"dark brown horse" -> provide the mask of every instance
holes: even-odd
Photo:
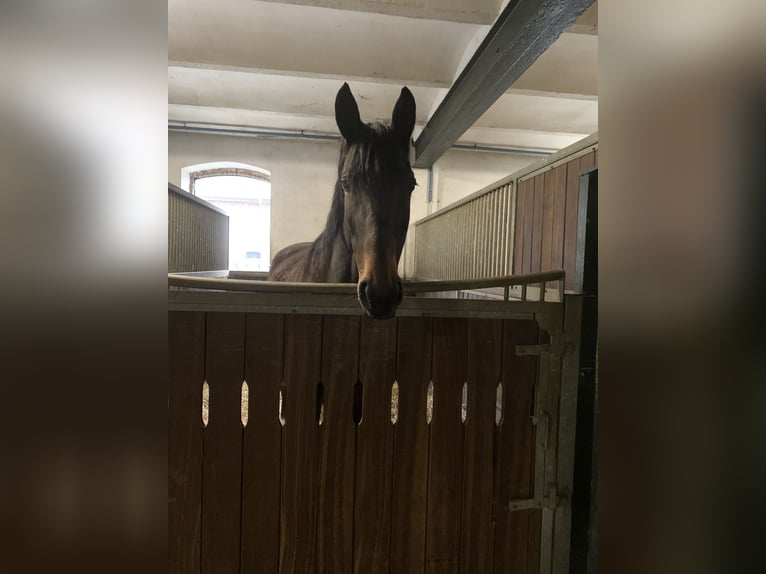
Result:
[[[412,93],[405,87],[395,105],[390,126],[379,123],[366,124],[361,121],[358,107],[348,85],[344,83],[337,95],[335,105],[336,121],[342,135],[338,174],[331,207],[324,230],[314,242],[291,245],[277,253],[272,262],[269,280],[276,281],[347,283],[356,282],[359,301],[369,317],[381,319],[393,317],[403,295],[402,283],[397,270],[409,223],[410,197],[416,183],[409,161],[410,142],[415,120],[415,103]]]

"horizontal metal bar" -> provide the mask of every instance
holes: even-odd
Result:
[[[229,291],[248,291],[266,293],[288,293],[357,295],[357,284],[280,282],[239,279],[226,279],[184,275],[186,274],[168,274],[168,286]],[[476,289],[522,285],[552,280],[563,280],[566,274],[563,270],[527,274],[465,280],[404,282],[404,294],[411,294]],[[243,277],[247,272],[239,271],[236,276]]]
[[[519,511],[524,510],[546,508],[553,509],[557,507],[563,500],[556,496],[547,496],[549,497],[520,499],[509,500],[507,506],[509,511]]]
[[[538,355],[544,352],[550,351],[550,344],[538,344],[534,345],[516,345],[516,355],[521,356]]]
[[[205,311],[319,314],[362,315],[363,311],[355,297],[347,295],[327,294],[266,293],[181,290],[168,290],[168,311],[186,311],[190,310]],[[397,310],[397,316],[433,317],[495,318],[529,320],[546,315],[559,316],[563,310],[560,303],[521,302],[517,301],[498,301],[410,297],[405,297]]]

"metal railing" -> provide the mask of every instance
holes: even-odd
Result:
[[[168,272],[199,271],[208,271],[228,268],[229,240],[229,218],[223,211],[211,204],[168,183]]]
[[[507,276],[511,273],[513,246],[513,225],[515,189],[513,182],[509,182],[492,189],[484,190],[417,222],[415,226],[415,269],[418,278],[467,279]]]
[[[517,198],[519,182],[539,175],[594,151],[598,146],[598,132],[539,161],[535,162],[492,184],[414,223],[412,237],[408,242],[414,250],[414,271],[409,275],[418,280],[435,279],[451,280],[488,278],[499,276],[510,276],[514,271],[514,242]],[[533,300],[545,299],[560,300],[563,292],[552,285],[546,290],[537,293],[538,287],[529,286],[530,296]],[[526,298],[527,291],[516,286],[511,295],[517,298]],[[499,299],[499,294],[495,292],[494,297]]]
[[[309,294],[357,295],[357,285],[353,283],[317,283],[295,282],[276,282],[264,280],[264,274],[259,272],[232,271],[227,274],[219,271],[208,275],[168,273],[168,286],[182,288],[263,293],[296,294]],[[557,282],[560,286],[560,301],[563,301],[563,289],[565,273],[562,269],[544,272],[472,279],[448,280],[405,281],[403,285],[404,294],[409,296],[427,293],[502,288],[505,301],[509,298],[510,290],[515,287],[520,288],[522,301],[540,301],[546,282]]]

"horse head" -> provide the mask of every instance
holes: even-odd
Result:
[[[397,271],[409,224],[410,198],[416,182],[409,160],[410,141],[415,121],[415,100],[410,90],[404,87],[394,107],[390,125],[362,122],[357,105],[348,85],[344,84],[337,95],[335,104],[336,120],[342,136],[337,185],[342,188],[344,209],[343,235],[351,249],[358,272],[358,298],[369,317],[382,319],[393,317],[403,295],[402,282]]]

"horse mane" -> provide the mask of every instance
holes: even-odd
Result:
[[[388,125],[380,122],[365,124],[364,139],[350,143],[343,138],[338,163],[338,173],[334,189],[330,210],[323,234],[328,233],[331,237],[342,228],[344,217],[344,193],[341,183],[341,179],[345,166],[350,163],[349,176],[354,177],[362,177],[366,180],[372,182],[391,164],[397,161],[396,154],[391,151],[398,149],[394,141],[395,135],[392,128]]]

